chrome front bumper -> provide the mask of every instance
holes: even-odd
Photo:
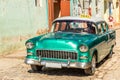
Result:
[[[53,69],[54,68],[60,68],[64,67],[71,68],[77,68],[86,69],[90,67],[91,67],[91,63],[86,63],[74,62],[75,63],[71,62],[66,63],[62,62],[58,62],[48,61],[39,61],[31,59],[25,59],[25,63],[31,65],[36,65],[45,66],[46,68],[46,64],[49,63],[54,63],[52,64],[56,63],[54,64],[60,64],[61,66],[62,67],[54,66],[51,65]]]

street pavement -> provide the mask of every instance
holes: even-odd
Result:
[[[81,73],[82,72],[78,70],[80,69],[52,69],[48,70],[50,69],[43,70],[43,72],[32,73],[31,70],[30,66],[25,64],[24,61],[26,55],[26,51],[24,50],[17,51],[12,54],[1,57],[0,58],[0,80],[120,80],[120,30],[118,25],[117,27],[113,28],[116,29],[116,46],[114,48],[114,53],[112,57],[113,58],[103,60],[100,65],[96,70],[95,74],[92,76],[87,76]]]

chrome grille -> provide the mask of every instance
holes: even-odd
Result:
[[[38,50],[36,51],[37,55],[38,56],[39,56],[43,58],[51,58],[64,59],[71,59],[76,60],[77,58],[77,53],[75,52],[70,52],[64,51],[60,51],[46,50]]]

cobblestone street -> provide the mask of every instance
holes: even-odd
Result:
[[[1,62],[0,69],[0,80],[119,80],[120,72],[120,34],[119,36],[120,30],[115,31],[117,32],[116,47],[115,45],[113,57],[110,59],[106,59],[102,61],[100,65],[97,69],[95,74],[92,76],[87,76],[83,74],[81,70],[77,69],[45,69],[41,72],[32,73],[32,72],[29,65],[24,64],[24,56],[26,55],[25,51],[20,51],[13,54],[8,55],[0,58],[0,64]]]

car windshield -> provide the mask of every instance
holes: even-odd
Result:
[[[62,31],[63,32],[72,32],[79,33],[83,32],[95,34],[96,33],[96,29],[94,28],[96,28],[94,23],[93,22],[85,21],[77,21],[73,20],[73,21],[66,20],[64,21],[57,21],[53,23],[52,28],[52,32]]]

